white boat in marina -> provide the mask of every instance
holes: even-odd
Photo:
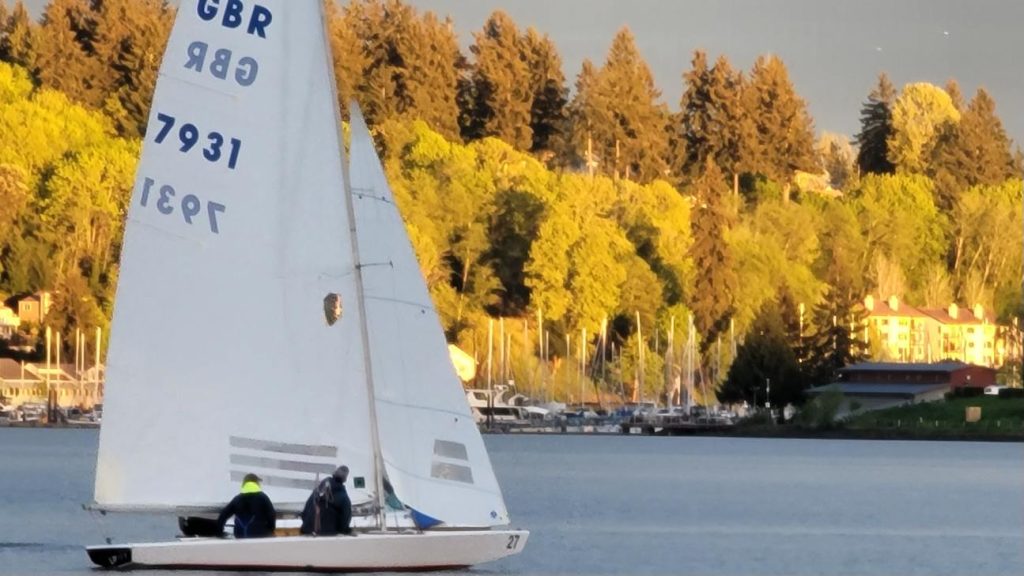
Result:
[[[368,510],[358,537],[283,536],[258,539],[181,537],[159,542],[92,546],[87,553],[98,566],[121,569],[138,567],[323,571],[401,571],[467,567],[521,552],[529,533],[508,527],[510,519],[488,455],[450,361],[443,331],[359,107],[351,109],[351,144],[346,162],[321,0],[183,0],[160,73],[128,215],[108,358],[93,508],[104,511],[213,515],[237,492],[242,476],[255,471],[279,513],[297,514],[316,482],[342,463],[350,467],[349,493],[357,509]],[[404,507],[400,513],[387,512],[385,480]]]

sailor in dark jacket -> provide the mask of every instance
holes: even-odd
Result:
[[[334,472],[332,476],[321,481],[308,498],[302,513],[302,520],[301,533],[326,536],[341,534],[351,535],[352,506],[345,485],[349,472],[348,466],[340,466]]]
[[[250,473],[245,476],[243,480],[241,490],[221,512],[218,518],[218,534],[222,533],[227,520],[234,515],[234,534],[236,538],[251,538],[273,536],[276,524],[276,514],[272,503],[268,496],[262,492],[260,486],[261,480],[257,475]]]

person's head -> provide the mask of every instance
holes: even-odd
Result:
[[[347,481],[347,478],[349,474],[349,469],[346,465],[341,465],[334,471],[333,476],[335,479],[343,483]]]
[[[253,473],[248,473],[243,477],[242,484],[242,492],[245,493],[256,492],[260,491],[260,486],[262,479],[257,475]]]

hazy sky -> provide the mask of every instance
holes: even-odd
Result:
[[[560,52],[568,82],[571,87],[585,57],[601,65],[615,32],[628,25],[670,108],[676,111],[682,91],[681,77],[697,47],[706,50],[712,59],[724,53],[736,67],[748,70],[758,54],[775,53],[787,64],[798,93],[808,102],[818,130],[853,134],[858,130],[860,106],[884,70],[898,87],[908,82],[925,81],[942,85],[951,77],[958,80],[967,99],[982,85],[994,96],[1003,125],[1018,144],[1024,142],[1024,66],[1019,58],[1024,55],[1024,42],[1017,34],[1024,22],[1024,0],[404,0],[419,8],[451,17],[465,49],[492,10],[506,10],[521,27],[531,26],[552,37]],[[28,0],[28,4],[39,9],[47,0]]]

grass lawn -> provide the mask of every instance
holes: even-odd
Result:
[[[899,430],[910,435],[922,434],[955,435],[993,435],[1024,436],[1024,398],[1001,398],[994,396],[981,396],[972,398],[954,398],[948,400],[917,404],[869,412],[850,418],[844,422],[843,427],[848,430]],[[973,406],[981,407],[981,420],[973,423],[966,422],[966,408]]]

